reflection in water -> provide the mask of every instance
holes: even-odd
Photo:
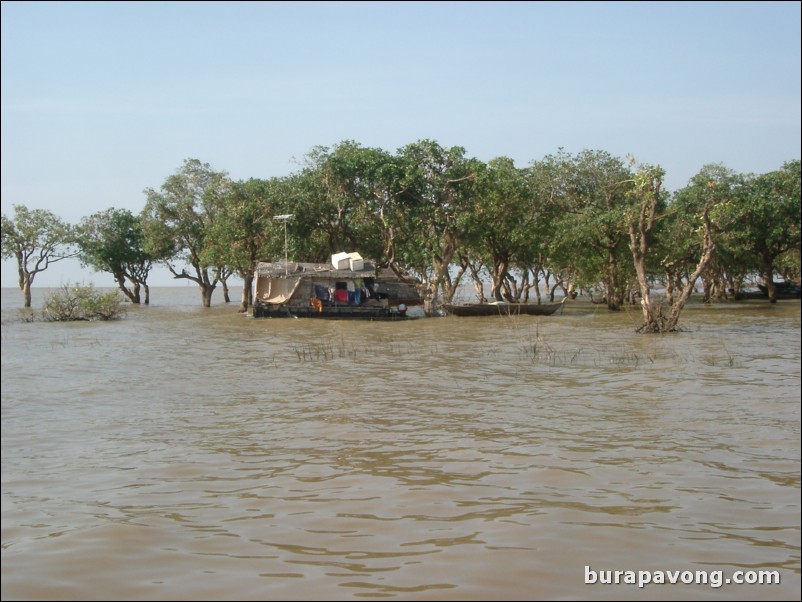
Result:
[[[3,598],[276,599],[519,599],[523,598],[770,599],[798,597],[800,578],[800,315],[798,302],[688,308],[683,320],[687,333],[662,337],[635,335],[632,314],[612,315],[578,304],[553,317],[441,319],[388,323],[244,319],[231,307],[195,308],[195,290],[166,289],[162,306],[132,309],[127,320],[108,324],[24,324],[14,320],[17,291],[3,291],[2,370]],[[655,587],[584,585],[584,566],[607,570],[780,570],[781,585],[678,585]]]

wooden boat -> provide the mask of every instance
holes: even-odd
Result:
[[[775,298],[779,300],[796,299],[800,299],[800,286],[792,281],[783,281],[781,282],[774,282],[775,290]],[[764,298],[768,298],[768,288],[763,284],[757,284],[757,287]]]
[[[503,302],[464,304],[457,305],[451,304],[444,304],[443,307],[447,313],[457,316],[482,316],[505,315],[537,315],[544,316],[553,314],[561,307],[567,298],[564,298],[562,302],[550,304],[532,304],[510,303]]]

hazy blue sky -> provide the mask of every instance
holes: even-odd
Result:
[[[144,187],[157,188],[189,158],[196,158],[239,179],[282,176],[299,169],[296,161],[316,146],[351,140],[391,151],[422,138],[465,147],[468,154],[485,161],[504,154],[521,166],[559,150],[598,149],[664,166],[669,190],[681,189],[704,164],[721,163],[740,172],[767,173],[800,156],[800,2],[598,2],[296,2],[2,2],[2,212],[11,217],[14,204],[49,209],[70,223],[113,206],[138,212],[145,204]],[[53,286],[69,280],[111,285],[111,277],[92,274],[75,264],[56,264],[36,279],[35,286]],[[15,286],[15,264],[3,261],[2,286]],[[152,283],[171,284],[168,273],[160,272]]]

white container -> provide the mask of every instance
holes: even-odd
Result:
[[[334,269],[339,270],[346,270],[350,269],[350,255],[344,252],[340,252],[332,255],[331,260],[332,265]]]
[[[354,252],[349,254],[349,259],[350,269],[353,271],[362,271],[364,268],[364,263],[363,259],[359,253]]]

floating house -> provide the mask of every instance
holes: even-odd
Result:
[[[421,304],[423,300],[415,288],[385,273],[381,278],[374,263],[364,259],[357,253],[339,253],[332,255],[330,264],[284,262],[261,262],[257,265],[254,292],[253,317],[299,317],[389,319],[406,317],[406,307]]]

